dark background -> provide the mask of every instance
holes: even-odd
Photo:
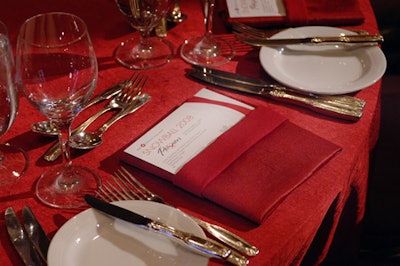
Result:
[[[400,265],[400,137],[400,23],[400,0],[370,0],[375,11],[380,31],[385,39],[382,49],[387,59],[387,69],[382,82],[382,112],[380,137],[371,157],[371,163],[369,187],[367,199],[367,209],[364,222],[360,258],[360,265]]]

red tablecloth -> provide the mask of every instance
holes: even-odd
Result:
[[[358,238],[365,209],[365,200],[367,188],[369,153],[378,138],[380,111],[379,99],[380,81],[357,93],[356,96],[367,101],[365,112],[360,121],[352,123],[326,117],[301,108],[233,93],[227,93],[234,98],[263,105],[285,116],[293,123],[342,147],[342,151],[282,201],[260,226],[210,202],[194,196],[155,176],[151,176],[136,169],[131,169],[144,184],[181,209],[207,220],[226,227],[260,247],[260,254],[250,260],[251,265],[262,265],[315,264],[332,259],[352,259],[357,249]],[[119,66],[112,58],[113,51],[119,42],[137,33],[133,33],[118,10],[113,0],[58,0],[39,0],[35,1],[15,0],[3,4],[0,10],[0,19],[8,25],[12,42],[15,48],[18,26],[27,18],[38,13],[50,11],[61,11],[75,13],[86,21],[94,44],[99,64],[98,92],[130,76],[132,71]],[[104,134],[105,141],[101,146],[87,153],[76,154],[73,161],[95,168],[105,181],[119,166],[117,151],[142,134],[167,113],[205,85],[185,77],[185,69],[190,67],[177,56],[170,63],[162,67],[144,72],[150,77],[145,90],[154,97],[143,109],[121,121]],[[30,124],[45,118],[21,96],[19,114],[12,128],[1,140],[18,145],[27,151],[31,160],[29,169],[23,177],[15,183],[0,188],[0,239],[0,265],[18,265],[22,264],[12,247],[5,229],[3,213],[11,205],[19,215],[23,205],[29,205],[51,237],[68,219],[77,214],[80,210],[61,210],[46,207],[35,198],[33,191],[35,181],[41,173],[56,164],[45,162],[41,157],[53,140],[31,133]],[[188,20],[170,29],[167,38],[178,47],[185,39],[203,33],[203,19],[199,3],[181,0],[182,11],[188,14]],[[232,61],[220,67],[226,70],[254,76],[267,77],[258,62],[258,51],[237,43],[237,55]],[[369,0],[360,0],[360,7],[365,17],[365,23],[351,28],[365,29],[372,33],[378,32],[376,22]],[[82,120],[102,106],[94,106],[78,116],[77,121]],[[217,24],[217,31],[223,30],[222,24]],[[232,34],[224,36],[234,41]],[[220,262],[211,261],[212,266]]]

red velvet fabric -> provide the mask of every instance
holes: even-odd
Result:
[[[342,25],[361,24],[364,20],[364,16],[360,9],[359,0],[282,0],[286,11],[286,16],[263,17],[245,18],[231,18],[227,13],[227,21],[231,23],[234,22],[241,22],[259,26],[286,26],[323,25],[337,26]],[[230,0],[222,0],[226,2]]]
[[[224,91],[228,95],[237,99],[265,107],[287,118],[290,123],[340,146],[342,150],[327,163],[315,171],[312,175],[279,201],[261,224],[257,224],[211,202],[187,192],[158,177],[132,167],[126,166],[143,183],[170,203],[189,213],[227,228],[260,247],[260,254],[250,260],[251,265],[278,265],[319,264],[329,258],[351,258],[358,243],[358,235],[365,209],[365,198],[367,189],[369,153],[378,137],[380,108],[379,102],[380,86],[379,82],[354,94],[367,101],[367,105],[363,117],[355,124],[321,115],[305,109],[260,98]],[[185,71],[189,66],[177,55],[169,64],[156,69],[143,71],[149,78],[144,91],[154,96],[150,102],[137,112],[123,119],[109,129],[104,135],[104,143],[97,148],[87,152],[73,152],[74,163],[86,165],[96,170],[103,180],[108,180],[120,164],[118,152],[200,89],[206,86],[222,92],[218,87],[202,84],[185,76]],[[111,57],[117,44],[132,36],[138,36],[129,27],[112,0],[35,0],[13,0],[2,4],[0,19],[8,26],[14,50],[18,28],[25,19],[40,12],[59,11],[75,13],[87,22],[99,63],[99,79],[95,94],[132,75],[132,71],[119,66]],[[0,265],[22,265],[7,236],[3,215],[6,208],[12,205],[19,216],[24,205],[29,205],[50,237],[68,220],[82,210],[61,210],[48,207],[39,202],[34,195],[35,182],[42,172],[61,162],[47,163],[42,158],[43,153],[52,145],[53,140],[30,132],[30,124],[44,119],[21,94],[19,113],[14,124],[2,139],[25,149],[30,157],[30,168],[16,183],[0,187]],[[169,29],[167,38],[175,45],[176,50],[185,39],[202,34],[204,30],[202,13],[199,4],[191,0],[180,0],[182,11],[188,15],[188,20]],[[235,42],[231,33],[222,36],[232,41],[238,52],[232,61],[219,68],[255,77],[268,78],[259,63],[257,50]],[[366,0],[360,0],[359,6],[365,19],[364,23],[354,28],[367,30],[371,33],[377,33],[377,26],[370,3]],[[76,124],[104,106],[99,104],[84,111],[76,118]],[[100,119],[90,130],[101,124],[114,113],[109,113]],[[223,34],[223,24],[216,20],[216,33]],[[218,261],[211,260],[209,265],[222,265]],[[291,140],[290,135],[283,138]]]

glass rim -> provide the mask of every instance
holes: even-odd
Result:
[[[48,12],[46,13],[41,13],[33,16],[25,20],[20,27],[18,37],[19,40],[23,40],[24,42],[28,42],[38,47],[55,48],[64,47],[62,46],[70,45],[76,42],[78,42],[87,36],[89,36],[89,34],[87,26],[84,20],[80,17],[72,13],[64,12]],[[46,44],[45,46],[35,43],[28,41],[23,37],[22,38],[21,32],[26,28],[28,24],[37,19],[43,17],[49,17],[52,16],[59,16],[70,17],[74,18],[74,21],[78,21],[80,25],[75,26],[80,30],[78,35],[72,39],[65,42],[51,45]],[[89,39],[90,41],[90,36]]]

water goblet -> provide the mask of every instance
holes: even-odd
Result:
[[[0,21],[0,137],[6,133],[13,123],[17,114],[18,106],[18,101],[17,88],[15,82],[15,67],[6,25]],[[28,166],[28,157],[25,151],[8,143],[0,143],[0,185],[3,185],[11,183],[17,180],[24,173]]]
[[[204,0],[204,5],[205,25],[206,27],[205,34],[202,36],[195,37],[191,39],[187,40],[182,44],[180,52],[182,58],[186,61],[192,64],[203,66],[216,66],[221,65],[228,62],[233,58],[235,54],[235,50],[232,45],[232,44],[222,38],[218,37],[213,34],[212,26],[213,22],[212,20],[214,11],[215,4],[215,0]]]
[[[101,184],[100,178],[92,169],[76,164],[72,164],[69,146],[69,138],[71,130],[71,124],[74,118],[92,94],[94,90],[98,74],[98,64],[85,22],[75,15],[61,12],[39,14],[27,20],[21,26],[17,40],[16,63],[17,83],[29,101],[38,109],[57,127],[60,145],[63,152],[63,161],[62,165],[50,169],[43,173],[36,183],[36,195],[44,203],[52,207],[65,208],[72,208],[79,207],[84,204],[83,195],[87,193],[93,193]]]
[[[140,38],[132,38],[123,42],[114,50],[114,59],[125,67],[132,69],[147,69],[161,66],[170,62],[174,54],[173,45],[164,38],[162,38],[155,36],[151,37],[150,34],[153,28],[157,26],[166,15],[169,10],[172,3],[171,0],[115,0],[118,7],[121,12],[128,20],[131,26],[140,33]]]

